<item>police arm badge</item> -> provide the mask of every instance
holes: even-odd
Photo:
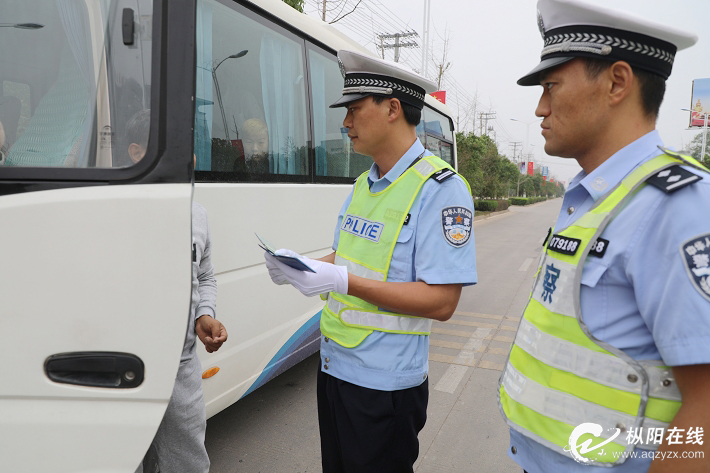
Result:
[[[462,247],[469,241],[472,231],[473,213],[470,209],[458,206],[442,208],[441,217],[442,230],[447,243],[455,247]]]
[[[710,301],[710,232],[693,238],[682,244],[680,249],[687,272],[694,286],[704,298]]]

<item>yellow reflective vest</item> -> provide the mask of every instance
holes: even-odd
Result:
[[[606,242],[598,239],[604,229],[646,180],[663,170],[680,163],[705,169],[692,157],[665,154],[650,160],[633,171],[623,181],[570,226],[549,239],[536,278],[531,296],[520,324],[499,385],[499,407],[509,427],[562,455],[574,448],[580,462],[596,466],[610,466],[623,463],[633,448],[656,449],[658,444],[637,444],[627,441],[626,431],[630,428],[666,428],[681,406],[681,397],[670,368],[659,363],[635,360],[620,350],[594,337],[585,325],[580,306],[580,286],[584,262],[589,252],[603,252]],[[571,433],[582,423],[593,423],[602,426],[602,439],[586,433],[576,440],[578,446],[590,440],[587,454],[569,444]],[[615,438],[601,448],[593,448],[616,434]]]
[[[375,193],[370,192],[366,171],[357,179],[352,199],[341,223],[338,246],[334,264],[346,266],[351,274],[378,281],[386,281],[392,256],[397,239],[413,203],[424,183],[435,173],[444,169],[454,172],[449,164],[435,156],[422,157],[385,189]],[[327,297],[327,302],[322,312],[320,327],[322,334],[344,347],[353,348],[361,343],[375,330],[384,332],[421,335],[430,335],[431,319],[379,310],[375,305],[353,296],[330,292]]]

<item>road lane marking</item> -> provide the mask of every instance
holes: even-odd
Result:
[[[446,340],[442,340],[434,339],[430,337],[430,346],[442,347],[443,348],[456,349],[460,350],[463,349],[464,345],[463,343],[455,342]]]
[[[445,329],[434,326],[431,329],[431,333],[435,334],[448,335],[460,337],[468,339],[471,336],[472,332],[453,330]]]
[[[533,261],[533,258],[526,258],[525,260],[519,269],[520,272],[524,272],[528,270]]]
[[[510,351],[510,348],[505,348],[489,347],[487,353],[499,355],[508,355]]]
[[[454,364],[449,366],[446,372],[435,386],[435,390],[452,394],[455,392],[461,380],[467,371],[469,367]]]
[[[478,364],[478,368],[490,369],[493,370],[502,371],[504,367],[502,363],[496,363],[485,360],[483,360]]]
[[[465,316],[472,317],[489,319],[498,320],[502,320],[504,316],[493,315],[478,313],[463,311],[457,311],[459,310],[455,311],[453,315]]]
[[[498,328],[499,324],[492,324],[473,321],[465,320],[458,320],[450,319],[445,323],[448,325],[469,326],[473,327],[492,328]]]

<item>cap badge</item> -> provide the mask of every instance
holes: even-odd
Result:
[[[346,73],[344,65],[340,59],[339,57],[338,59],[338,63],[341,74],[344,79],[346,75]]]
[[[538,9],[537,14],[537,22],[540,33],[544,41],[545,38],[545,27],[543,19],[540,11]]]

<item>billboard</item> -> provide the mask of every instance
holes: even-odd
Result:
[[[534,176],[534,164],[532,161],[527,163],[527,174],[532,176],[533,174]]]
[[[526,162],[523,161],[518,163],[520,174],[523,174],[523,176],[526,172]]]
[[[706,78],[704,79],[697,79],[693,81],[693,85],[691,99],[691,110],[689,127],[704,127],[704,114],[710,114],[710,78]],[[709,127],[710,125],[710,117],[708,117]]]

